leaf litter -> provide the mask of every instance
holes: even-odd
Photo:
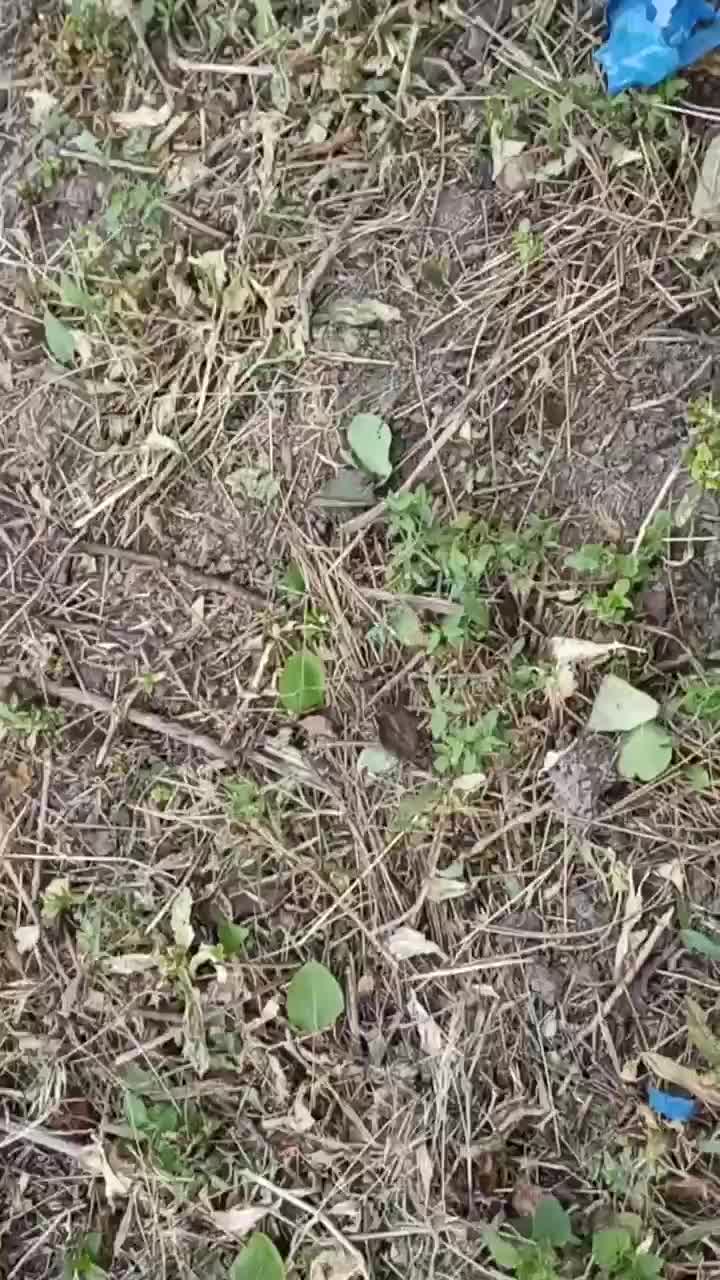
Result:
[[[369,38],[347,6],[294,12],[263,1],[228,15],[212,3],[186,18],[144,5],[147,42],[135,44],[125,19],[79,60],[62,52],[78,16],[48,14],[19,75],[48,86],[21,129],[52,128],[53,114],[65,111],[70,175],[39,136],[18,131],[33,197],[16,201],[24,274],[8,284],[6,490],[0,491],[13,609],[24,622],[3,632],[3,670],[21,671],[20,711],[55,710],[47,679],[88,701],[64,703],[65,727],[32,740],[2,719],[7,768],[30,761],[27,794],[7,798],[14,840],[30,862],[7,855],[3,988],[11,1004],[6,1103],[25,1131],[73,1125],[73,1106],[91,1108],[92,1124],[114,1135],[106,1156],[115,1179],[132,1175],[134,1229],[108,1239],[114,1273],[161,1273],[171,1233],[178,1268],[202,1274],[209,1244],[223,1275],[285,1274],[270,1204],[301,1233],[303,1266],[339,1280],[358,1261],[345,1233],[372,1232],[368,1249],[409,1278],[489,1261],[479,1232],[468,1231],[486,1157],[512,1187],[523,1162],[543,1172],[529,1217],[557,1178],[546,1137],[554,1131],[570,1164],[570,1194],[610,1209],[614,1194],[592,1171],[601,1127],[603,1156],[621,1161],[627,1089],[613,1089],[620,1031],[605,1017],[601,1036],[574,1049],[580,1072],[563,1091],[551,1088],[570,1040],[626,981],[649,1044],[712,1048],[712,794],[691,791],[688,770],[713,778],[713,747],[695,725],[680,737],[668,701],[676,658],[675,591],[683,575],[658,560],[658,579],[672,577],[666,620],[633,618],[611,629],[562,596],[559,556],[542,555],[542,574],[516,561],[520,539],[505,542],[503,568],[478,578],[487,627],[482,635],[443,631],[422,600],[476,618],[467,545],[456,540],[464,519],[525,535],[535,514],[558,517],[563,551],[574,508],[605,523],[617,552],[637,535],[672,463],[683,449],[684,406],[707,381],[707,349],[695,337],[706,282],[675,267],[695,154],[684,114],[662,112],[663,129],[609,124],[603,98],[576,107],[570,128],[546,81],[573,79],[589,56],[557,8],[521,6],[497,39],[494,8],[479,70],[464,27],[446,13],[393,9]],[[70,1236],[96,1226],[89,1176],[105,1176],[109,1196],[125,1196],[105,1173],[74,1178],[71,1199],[61,1155],[46,1152],[53,1202],[27,1181],[27,1136],[6,1146],[9,1177],[23,1181],[9,1224],[10,1264],[29,1278],[61,1268]],[[424,746],[428,679],[440,680],[467,720],[502,710],[508,751],[467,774],[439,777]],[[636,725],[589,729],[587,690],[610,659],[665,710],[677,765],[648,799],[647,740],[666,732],[658,711]],[[419,516],[412,536],[450,579],[412,583],[393,601],[397,559],[387,502],[428,485],[440,542],[429,546]],[[538,1072],[526,989],[551,995],[527,962],[555,966],[566,953],[549,1084]],[[676,907],[700,1011],[689,1012],[653,927]],[[122,1130],[126,1083],[170,1129],[130,1147]],[[644,354],[628,376],[618,353],[637,340],[638,313],[662,326],[661,361]],[[152,63],[167,41],[188,53],[169,73],[187,104],[171,115]],[[515,233],[529,184],[543,254],[522,262]],[[375,736],[402,767],[370,786],[357,758]],[[579,638],[553,662],[571,675],[552,707],[543,634]],[[552,504],[553,441],[558,438],[581,500]],[[644,853],[682,861],[685,881],[641,876]],[[608,499],[613,460],[631,494],[629,532]],[[574,738],[564,777],[538,774],[537,761]],[[645,1199],[649,1228],[663,1238],[668,1222],[661,1195]],[[630,909],[626,860],[648,908],[640,924]],[[290,599],[279,585],[293,562],[303,565],[302,592]],[[622,1030],[624,1059],[647,1049],[634,1021]],[[261,1179],[238,1190],[237,1143]],[[101,541],[105,555],[67,548],[67,531]],[[647,273],[647,236],[663,264],[662,294]],[[704,531],[692,523],[693,574],[704,561]],[[111,162],[112,192],[98,199],[96,169]],[[503,61],[531,58],[531,89]],[[308,1172],[299,1182],[289,1165],[299,1138]],[[675,343],[677,315],[687,316],[693,342]],[[199,593],[183,578],[182,562],[206,576]],[[375,420],[353,444],[348,427],[359,415]],[[314,734],[308,715],[332,720],[334,735]],[[238,1243],[216,1240],[236,1213]],[[482,1203],[487,1219],[504,1213],[499,1199]],[[210,755],[193,738],[211,737],[223,749]],[[226,799],[242,783],[246,809]],[[471,1133],[461,1099],[473,1096]]]

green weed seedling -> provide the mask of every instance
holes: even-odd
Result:
[[[32,749],[40,737],[50,737],[57,733],[63,724],[63,715],[60,710],[20,704],[16,699],[9,702],[0,701],[0,741],[7,736],[15,736],[26,740]]]
[[[703,489],[713,491],[720,489],[720,409],[715,407],[711,395],[691,402],[688,408],[688,416],[692,430],[692,441],[686,459],[691,478]]]
[[[520,263],[526,270],[534,263],[542,259],[544,252],[544,239],[541,233],[533,232],[527,219],[522,219],[512,237],[513,247]]]
[[[201,1150],[208,1135],[206,1122],[199,1108],[190,1104],[181,1109],[170,1103],[146,1103],[138,1094],[129,1092],[125,1096],[125,1110],[126,1120],[133,1137],[145,1150],[160,1170],[174,1178],[188,1180],[194,1176],[194,1155]]]
[[[225,788],[225,792],[228,814],[232,821],[241,824],[262,819],[265,815],[265,804],[261,790],[251,779],[240,778],[228,783]]]
[[[461,514],[452,522],[442,522],[436,518],[428,492],[423,485],[412,492],[394,496],[388,502],[390,517],[389,533],[391,544],[390,583],[397,591],[440,596],[460,604],[461,611],[430,631],[426,647],[430,653],[444,644],[457,647],[465,641],[478,641],[488,633],[489,609],[485,595],[494,580],[508,580],[518,592],[525,591],[536,575],[549,549],[556,545],[556,527],[551,522],[532,516],[521,531],[472,519],[468,514]]]
[[[554,1197],[548,1196],[541,1200],[531,1218],[519,1221],[513,1234],[488,1228],[484,1233],[484,1240],[496,1265],[521,1280],[559,1280],[563,1277],[597,1276],[615,1280],[655,1280],[662,1275],[664,1263],[661,1258],[644,1250],[638,1243],[640,1220],[629,1221],[633,1215],[622,1215],[618,1225],[596,1231],[591,1239],[575,1237],[569,1215]]]
[[[99,1232],[90,1232],[80,1237],[68,1250],[63,1261],[63,1280],[107,1280],[108,1273],[100,1264],[100,1258],[102,1250],[102,1239]]]
[[[704,723],[711,728],[720,723],[720,675],[710,673],[705,677],[692,677],[685,679],[682,683],[682,695],[678,705],[681,712],[695,719]]]
[[[586,610],[602,622],[610,624],[623,624],[633,615],[635,596],[649,580],[662,555],[665,542],[671,528],[671,518],[668,512],[659,512],[647,532],[641,546],[636,554],[626,553],[604,544],[587,544],[565,557],[565,567],[597,580],[597,585],[584,596],[583,603]]]
[[[499,711],[493,708],[475,721],[469,720],[466,707],[442,692],[435,681],[431,681],[429,686],[433,705],[430,726],[435,748],[435,767],[439,773],[456,775],[471,774],[481,770],[488,761],[507,750],[507,740]]]
[[[544,143],[557,157],[573,144],[573,134],[589,125],[604,132],[608,145],[603,148],[611,159],[623,148],[622,164],[642,160],[642,152],[627,153],[639,136],[650,137],[663,149],[674,150],[682,138],[682,130],[676,118],[665,108],[684,93],[688,83],[680,78],[670,79],[652,93],[623,93],[611,98],[595,74],[583,73],[555,83],[550,90],[537,81],[528,80],[521,74],[510,75],[502,89],[487,102],[485,109],[485,129],[480,142],[486,144],[493,126],[505,136],[531,141],[535,146]]]

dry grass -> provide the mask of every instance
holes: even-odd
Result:
[[[673,543],[657,571],[668,591],[667,619],[637,613],[624,629],[604,627],[568,594],[562,552],[583,540],[634,539],[682,450],[687,396],[712,384],[718,315],[713,269],[688,257],[691,197],[702,140],[682,108],[669,139],[643,116],[621,125],[584,106],[572,118],[577,160],[569,174],[508,196],[489,177],[486,112],[509,111],[508,77],[519,69],[547,92],[504,128],[538,129],[570,76],[589,71],[592,35],[571,4],[534,4],[496,36],[413,6],[391,6],[362,26],[341,4],[337,30],[280,5],[288,34],[254,43],[240,13],[218,4],[173,25],[173,43],[120,20],[80,38],[51,10],[20,45],[14,74],[52,93],[71,123],[45,143],[23,87],[9,93],[8,130],[16,133],[2,243],[2,665],[5,701],[33,714],[2,738],[1,1274],[8,1279],[54,1276],[89,1231],[102,1233],[102,1264],[117,1279],[225,1277],[239,1246],[215,1214],[241,1205],[265,1210],[263,1225],[301,1275],[322,1246],[358,1250],[374,1276],[493,1275],[480,1227],[540,1186],[572,1206],[579,1227],[619,1206],[637,1210],[678,1276],[716,1273],[717,1244],[696,1221],[715,1216],[720,1183],[699,1139],[712,1133],[712,1108],[688,1131],[662,1127],[645,1105],[645,1051],[702,1065],[687,1041],[687,996],[715,1020],[720,995],[715,964],[682,948],[679,924],[711,930],[717,909],[717,800],[688,786],[687,765],[719,769],[713,732],[674,710],[675,766],[656,784],[615,787],[588,824],[558,810],[542,760],[581,731],[598,678],[592,670],[567,706],[545,698],[548,635],[620,636],[644,652],[614,666],[666,700],[718,643],[712,560],[700,586]],[[464,512],[526,531],[531,515],[553,516],[560,532],[528,591],[496,574],[487,638],[429,655],[399,646],[386,627],[393,545],[384,502],[343,519],[312,501],[344,459],[346,423],[360,409],[385,415],[397,450],[392,490],[428,485],[445,520]],[[466,796],[433,773],[429,680],[465,704],[469,720],[501,708],[512,749],[490,762],[488,782]],[[285,1018],[286,982],[308,956],[323,960],[343,984],[347,1014],[323,1037],[298,1037]],[[277,702],[277,673],[309,629],[328,669],[325,724],[293,724]],[[195,946],[214,943],[223,917],[249,925],[248,950],[218,972],[208,963],[188,982],[173,939],[172,904],[190,889]],[[416,740],[395,772],[377,781],[357,771],[358,751],[385,736],[397,706],[410,711]],[[403,317],[381,329],[321,324],[322,304],[335,298],[376,298]],[[82,333],[72,368],[49,360],[41,328],[47,305]],[[127,1092],[171,1108],[172,1136],[139,1137],[128,1124]],[[133,151],[115,112],[169,108]],[[435,953],[398,961],[389,942],[402,925],[422,931]],[[407,795],[441,781],[433,807],[412,824],[397,821]],[[437,871],[462,862],[466,894],[438,902]],[[63,273],[96,299],[87,316],[58,299]],[[543,242],[537,261],[523,263],[516,234],[523,216]],[[281,590],[289,562],[301,566],[308,597],[299,604]],[[607,144],[615,130],[642,158],[615,168]],[[76,148],[81,126],[99,141],[110,164]],[[520,662],[541,673],[522,697],[511,675]],[[47,914],[48,885],[66,880],[62,913]],[[422,621],[442,620],[449,600],[438,588]],[[100,220],[112,199],[121,200],[119,235]],[[712,547],[715,511],[710,510],[696,546]],[[234,806],[230,787],[240,778],[254,784]],[[133,211],[126,204],[139,181],[150,185]]]

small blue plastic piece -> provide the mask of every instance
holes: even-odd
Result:
[[[672,76],[720,46],[720,17],[707,0],[609,0],[607,16],[609,31],[608,39],[596,54],[596,59],[606,73],[609,92],[612,96],[632,87],[649,88]]]
[[[684,1123],[692,1119],[697,1110],[697,1102],[690,1098],[670,1094],[656,1088],[650,1087],[648,1091],[648,1100],[650,1108],[659,1115],[668,1120]]]

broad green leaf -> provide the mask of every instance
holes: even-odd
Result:
[[[306,592],[306,585],[303,573],[299,564],[295,561],[290,561],[284,574],[281,580],[281,587],[287,594],[291,595],[304,596]]]
[[[680,938],[687,949],[715,961],[720,961],[720,941],[694,929],[687,928],[680,931]]]
[[[223,920],[218,927],[218,938],[223,948],[225,956],[230,957],[235,956],[243,950],[251,931],[245,926],[236,924],[229,920]]]
[[[609,1271],[617,1269],[618,1265],[626,1255],[632,1251],[633,1246],[630,1234],[626,1229],[615,1227],[610,1227],[594,1233],[592,1243],[592,1258],[597,1265]]]
[[[60,283],[60,297],[64,305],[77,308],[89,314],[97,310],[100,302],[96,296],[91,295],[81,288],[67,275],[62,275]]]
[[[350,423],[348,430],[348,439],[352,452],[366,471],[384,480],[388,479],[392,471],[390,459],[390,451],[392,440],[390,429],[381,417],[374,414],[361,413],[356,415]]]
[[[230,1268],[229,1280],[285,1280],[285,1266],[283,1260],[273,1242],[263,1232],[255,1232],[249,1239]]]
[[[620,774],[627,779],[637,778],[645,782],[649,782],[661,775],[671,762],[673,749],[670,735],[663,727],[651,721],[639,726],[626,736],[621,749],[618,764]]]
[[[521,1262],[521,1256],[517,1248],[498,1232],[487,1227],[482,1233],[484,1242],[496,1264],[509,1270],[516,1270]]]
[[[72,139],[72,148],[86,154],[102,160],[102,151],[97,139],[86,129],[82,129],[79,134],[75,135]]]
[[[142,1099],[136,1095],[129,1092],[125,1096],[125,1111],[128,1122],[131,1127],[138,1130],[142,1130],[146,1128],[148,1119],[147,1109]]]
[[[281,673],[278,686],[280,699],[284,707],[292,713],[301,714],[323,705],[325,692],[325,679],[323,662],[314,654],[306,649],[290,655]]]
[[[326,483],[312,502],[316,506],[331,509],[339,509],[370,506],[375,500],[372,482],[358,469],[347,467],[339,470],[337,474]]]
[[[357,766],[360,771],[365,771],[376,777],[388,773],[397,768],[399,759],[381,746],[365,747],[358,756]]]
[[[636,689],[623,679],[612,674],[607,674],[603,679],[596,696],[588,724],[590,730],[596,732],[610,732],[629,731],[656,718],[660,705],[651,697],[642,691]]]
[[[633,1280],[657,1280],[662,1275],[665,1263],[662,1258],[654,1254],[637,1252],[633,1260]]]
[[[426,637],[417,614],[414,609],[406,605],[400,605],[392,610],[388,618],[388,623],[398,641],[403,645],[411,647],[423,647],[426,642]]]
[[[287,1013],[289,1021],[299,1030],[309,1032],[319,1032],[330,1028],[344,1011],[345,1005],[343,991],[333,974],[321,963],[311,960],[301,967],[291,980],[287,992]]]
[[[263,43],[272,37],[278,29],[278,24],[273,12],[271,0],[254,0],[255,8],[255,35],[259,42]]]
[[[45,336],[48,348],[57,361],[63,364],[70,364],[74,356],[76,347],[72,330],[68,328],[49,311],[46,311],[44,320]]]
[[[539,1243],[559,1247],[569,1242],[572,1236],[572,1230],[569,1216],[556,1198],[549,1196],[540,1200],[534,1213],[532,1221],[532,1239]]]

